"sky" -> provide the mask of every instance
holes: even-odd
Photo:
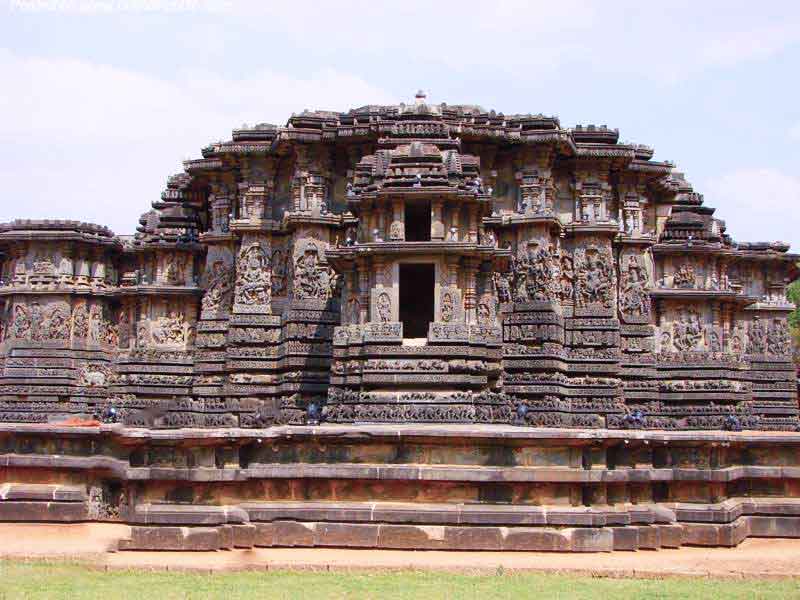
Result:
[[[200,156],[200,149],[212,141],[229,138],[232,128],[264,121],[283,125],[292,113],[308,109],[344,110],[365,104],[411,102],[417,89],[425,89],[431,103],[476,104],[505,113],[539,113],[558,116],[563,127],[593,123],[619,128],[621,141],[644,143],[656,149],[655,159],[673,161],[728,225],[728,232],[738,241],[787,241],[800,252],[800,2],[674,1],[663,3],[619,0],[475,1],[294,0],[0,0],[0,162],[0,222],[21,218],[66,218],[105,224],[118,234],[132,234],[140,216],[158,198],[168,176],[181,171],[183,160]]]

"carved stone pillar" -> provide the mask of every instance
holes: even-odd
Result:
[[[456,205],[450,212],[450,227],[446,234],[447,241],[460,241],[461,237],[460,224],[460,205]]]
[[[471,243],[477,243],[479,238],[478,235],[478,221],[477,217],[478,211],[478,205],[470,204],[468,208],[468,241]]]
[[[405,239],[404,220],[404,202],[401,200],[392,200],[392,222],[391,222],[389,239],[392,241],[402,241]]]
[[[369,259],[364,258],[359,260],[356,267],[357,269],[359,293],[359,313],[359,323],[363,324],[369,321],[370,298],[369,294],[370,286],[370,263]]]
[[[432,201],[431,206],[431,240],[445,240],[445,235],[442,212],[443,202],[440,198]]]
[[[479,266],[479,260],[473,257],[464,258],[465,282],[465,296],[464,300],[466,315],[466,322],[473,323],[477,321],[476,307],[477,305],[476,280],[477,271]]]

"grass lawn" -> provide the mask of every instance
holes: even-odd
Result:
[[[358,573],[276,571],[205,574],[134,571],[95,571],[76,564],[57,563],[0,561],[0,598],[87,598],[141,600],[152,598],[222,598],[229,600],[244,598],[276,599],[301,598],[316,600],[331,598],[408,599],[412,598],[437,599],[461,598],[487,600],[493,599],[548,598],[580,599],[589,598],[644,598],[651,600],[662,598],[800,598],[800,580],[750,580],[674,579],[652,580],[611,579],[557,575],[524,574],[470,575],[423,572]]]

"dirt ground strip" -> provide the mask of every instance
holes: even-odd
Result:
[[[736,548],[711,548],[689,547],[673,550],[581,554],[574,553],[405,551],[302,548],[264,548],[211,552],[117,552],[117,540],[127,537],[130,528],[125,525],[89,523],[85,524],[32,524],[2,523],[0,527],[0,557],[20,559],[64,559],[84,561],[93,568],[114,569],[130,568],[203,571],[269,569],[346,570],[444,570],[462,572],[532,571],[547,572],[570,572],[612,577],[712,576],[717,577],[800,577],[800,540],[774,539],[749,539]]]

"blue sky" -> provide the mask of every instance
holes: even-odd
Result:
[[[342,110],[363,104],[409,102],[420,87],[432,102],[471,103],[506,113],[528,112],[558,115],[563,126],[592,123],[620,128],[621,139],[654,146],[657,159],[672,160],[717,211],[736,240],[785,240],[800,252],[800,82],[800,2],[672,2],[663,4],[624,1],[404,2],[251,2],[188,0],[12,0],[0,9],[0,190],[0,219],[59,217],[104,223],[120,234],[132,233],[138,218],[159,195],[167,176],[181,170],[181,160],[196,156],[207,142],[228,137],[233,127],[262,121],[284,124],[290,114],[308,108]]]

